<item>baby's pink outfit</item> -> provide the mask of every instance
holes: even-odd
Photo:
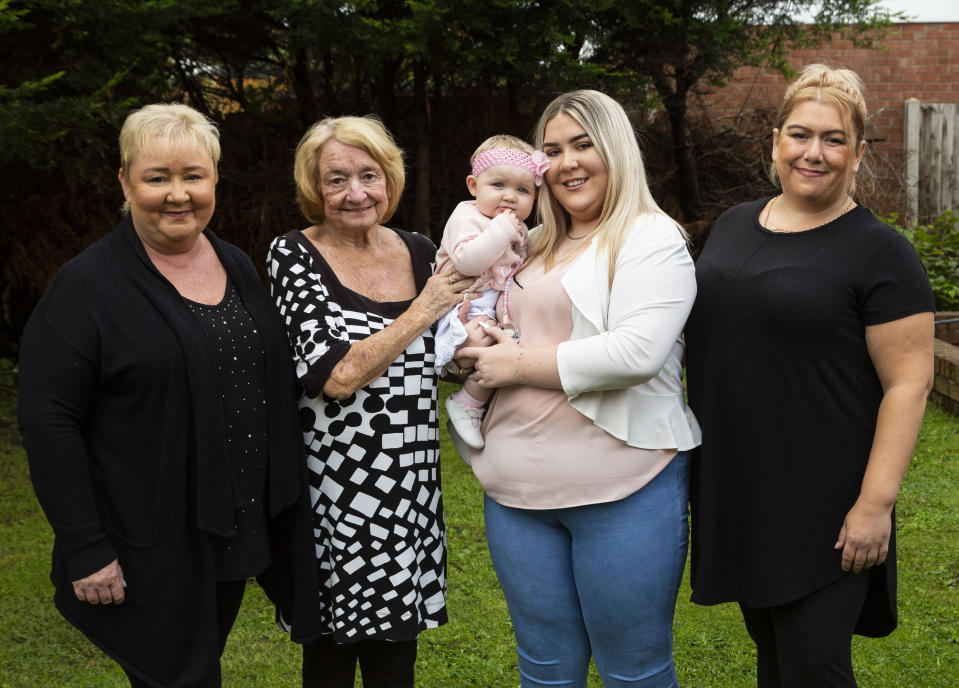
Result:
[[[446,224],[440,246],[436,254],[436,272],[440,273],[454,266],[463,274],[478,277],[470,291],[479,292],[490,289],[502,291],[507,277],[513,269],[521,264],[525,257],[526,249],[527,226],[520,222],[522,241],[517,241],[515,224],[509,216],[501,214],[491,218],[484,215],[477,209],[475,201],[464,201],[457,205]]]
[[[527,226],[520,221],[520,241],[513,219],[504,213],[489,219],[477,209],[475,201],[464,201],[457,205],[446,224],[440,246],[436,254],[436,274],[455,267],[463,274],[478,277],[468,291],[483,294],[471,301],[467,320],[484,315],[496,321],[495,305],[510,273],[522,263],[526,254]],[[465,341],[467,333],[458,315],[458,306],[438,321],[435,339],[435,366],[438,371],[451,360],[457,347]]]

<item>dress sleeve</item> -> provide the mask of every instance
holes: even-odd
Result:
[[[350,347],[347,329],[340,304],[332,299],[330,292],[313,260],[303,247],[287,236],[275,238],[266,257],[271,296],[284,322],[292,346],[296,375],[307,394],[312,397],[319,396],[335,365],[345,356]]]
[[[670,226],[660,228],[655,239],[629,242],[621,251],[610,291],[606,331],[593,336],[564,342],[558,348],[558,365],[564,391],[570,396],[589,391],[624,388],[646,382],[660,373],[680,336],[696,295],[694,264],[685,245],[672,223],[664,218]]]
[[[480,275],[491,268],[494,263],[511,244],[519,240],[515,226],[507,215],[501,214],[492,219],[486,218],[477,211],[465,212],[457,210],[451,216],[444,231],[444,241],[448,246],[449,254],[455,268],[465,275],[472,276]]]
[[[880,246],[878,251],[864,266],[865,274],[860,307],[864,325],[869,326],[889,322],[918,313],[935,311],[934,298],[926,271],[914,249],[905,238],[890,229],[889,238]]]
[[[99,340],[91,311],[95,298],[84,304],[77,294],[87,294],[83,280],[71,280],[61,274],[53,282],[25,328],[20,350],[18,418],[23,443],[27,453],[31,478],[38,500],[53,530],[71,581],[79,580],[99,570],[118,557],[109,543],[98,510],[93,481],[92,461],[85,439],[84,430],[97,393],[99,374]]]

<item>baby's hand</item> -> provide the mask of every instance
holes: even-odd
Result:
[[[495,325],[496,322],[486,316],[479,316],[465,323],[465,328],[467,332],[467,338],[457,349],[469,347],[484,347],[489,346],[495,342],[493,338],[486,330],[485,325]],[[459,360],[454,353],[454,357],[461,366],[467,368],[472,367],[473,359],[467,359]]]
[[[522,230],[523,224],[517,217],[513,209],[507,209],[502,212],[502,214],[510,218],[516,231],[517,241],[523,241],[525,237],[523,235]]]

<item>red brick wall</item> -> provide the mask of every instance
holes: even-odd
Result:
[[[929,398],[939,403],[944,409],[959,417],[959,345],[959,322],[942,323],[936,326],[935,355],[935,376],[934,387]],[[935,313],[936,321],[953,320],[959,318],[959,311],[946,312],[942,311]]]
[[[936,321],[943,323],[936,326],[935,330],[937,338],[950,344],[959,346],[959,311],[941,311],[936,313]],[[955,322],[950,322],[946,323],[947,320],[955,320]],[[959,382],[959,377],[956,381]]]
[[[935,378],[934,387],[930,395],[930,399],[938,403],[947,411],[959,417],[959,347],[947,343],[936,338],[935,343]]]
[[[873,140],[870,162],[891,207],[873,209],[885,212],[903,209],[895,205],[905,203],[902,192],[903,106],[905,99],[914,97],[925,103],[959,103],[959,23],[906,23],[893,26],[883,40],[883,50],[856,49],[849,40],[841,40],[817,49],[795,51],[790,60],[791,67],[798,69],[807,64],[818,62],[852,69],[860,75],[866,86],[866,100],[870,115],[866,137]],[[722,117],[734,114],[744,107],[778,108],[787,83],[778,72],[744,68],[737,71],[735,78],[727,87],[704,98],[710,116]]]

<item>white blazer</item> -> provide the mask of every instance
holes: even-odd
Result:
[[[682,382],[682,331],[696,295],[694,265],[681,234],[671,219],[657,212],[637,217],[617,258],[613,286],[609,288],[607,255],[598,253],[595,237],[562,278],[562,285],[573,303],[571,340],[559,344],[557,358],[560,379],[571,405],[602,429],[632,446],[648,449],[690,450],[701,443],[701,430],[692,412],[685,403]]]

